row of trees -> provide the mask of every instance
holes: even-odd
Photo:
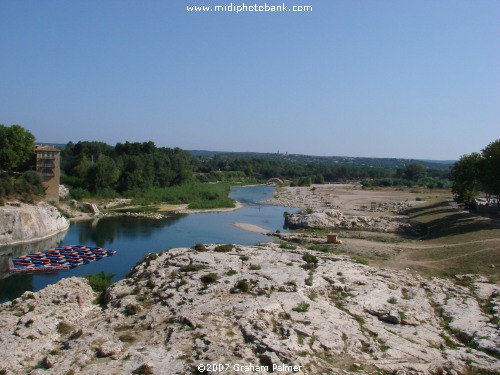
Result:
[[[321,184],[326,181],[331,182],[354,180],[362,180],[366,186],[399,186],[421,184],[431,187],[449,187],[449,172],[444,170],[434,170],[426,169],[424,165],[417,163],[411,163],[403,168],[383,168],[379,167],[339,165],[331,163],[307,162],[300,162],[296,160],[275,160],[253,157],[231,157],[215,155],[211,157],[199,157],[195,159],[195,171],[205,176],[208,181],[211,177],[215,179],[221,176],[221,172],[229,176],[244,177],[251,177],[264,180],[274,177],[291,180],[293,185],[304,186],[313,183]]]
[[[79,142],[74,145],[71,141],[62,151],[61,156],[62,160],[63,182],[71,187],[84,189],[96,193],[108,190],[123,193],[127,192],[132,194],[154,188],[161,188],[181,184],[191,179],[192,175],[191,155],[187,152],[178,148],[173,149],[167,148],[157,148],[153,142],[135,143],[118,143],[114,147],[101,142]]]
[[[453,166],[451,172],[452,186],[452,190],[455,200],[463,203],[469,207],[474,205],[474,200],[480,192],[484,193],[489,204],[492,204],[492,197],[496,200],[497,207],[500,207],[500,138],[487,146],[479,153],[472,153],[468,155],[463,155]]]

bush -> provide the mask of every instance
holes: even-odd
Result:
[[[215,273],[210,273],[203,275],[200,279],[200,281],[204,284],[208,284],[216,282],[218,279],[218,275]]]
[[[115,275],[103,271],[95,274],[85,275],[84,277],[88,280],[90,285],[94,291],[103,293],[112,283],[112,280]]]
[[[209,250],[204,246],[206,245],[202,244],[198,243],[199,244],[194,245],[193,249],[196,251],[201,252],[205,252]]]
[[[206,267],[202,265],[197,265],[191,264],[189,265],[181,266],[179,270],[181,272],[195,272],[203,269],[206,268]]]
[[[308,311],[310,306],[309,304],[305,302],[301,302],[294,308],[292,310],[300,313],[304,313]]]
[[[302,258],[306,263],[315,264],[317,264],[319,260],[318,259],[317,257],[311,254],[304,254]]]
[[[237,290],[242,291],[240,292],[246,293],[250,291],[250,283],[245,279],[241,280],[239,280],[235,285],[234,289]]]
[[[233,250],[235,246],[231,244],[226,244],[228,245],[219,245],[215,247],[214,251],[217,252],[229,252]]]
[[[70,194],[71,198],[77,200],[81,200],[85,198],[90,198],[91,196],[90,192],[82,188],[73,188],[75,189],[70,189]]]

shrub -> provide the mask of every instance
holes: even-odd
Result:
[[[91,196],[90,192],[82,188],[72,188],[74,189],[70,189],[70,195],[72,199],[78,200],[82,200],[82,199],[91,197]]]
[[[244,256],[240,256],[240,259],[243,261],[248,261],[250,259],[249,256],[243,255]]]
[[[215,247],[214,251],[217,252],[229,252],[233,250],[235,246],[231,244],[226,244],[228,245],[219,245]]]
[[[235,285],[234,289],[237,290],[242,291],[240,292],[246,293],[250,291],[250,283],[245,279],[241,279],[243,280],[239,280]]]
[[[387,301],[392,304],[397,304],[397,299],[395,297],[392,297]]]
[[[206,267],[202,265],[197,265],[191,264],[189,265],[185,265],[180,267],[179,271],[182,272],[195,272],[203,269],[206,268]]]
[[[85,275],[84,277],[88,280],[90,285],[94,291],[103,293],[112,283],[112,279],[116,275],[102,271],[98,273],[94,274]]]
[[[261,266],[260,265],[252,264],[249,266],[250,271],[251,270],[260,270],[261,268]]]
[[[197,243],[199,244],[194,245],[193,249],[196,251],[201,252],[206,252],[207,250],[207,249],[204,244],[203,244]]]
[[[215,273],[210,273],[203,275],[200,279],[200,281],[204,284],[208,284],[216,282],[218,279],[218,275]]]
[[[318,262],[318,258],[315,256],[311,254],[304,254],[302,258],[306,263],[315,264],[319,263]]]
[[[225,274],[228,276],[232,276],[238,273],[236,272],[238,271],[231,269]]]
[[[309,304],[305,302],[301,302],[295,307],[291,310],[301,313],[304,313],[308,311],[310,306]]]

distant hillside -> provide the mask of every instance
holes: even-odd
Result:
[[[272,153],[243,152],[210,151],[204,150],[186,150],[192,155],[196,157],[212,157],[216,155],[222,157],[229,159],[248,158],[253,158],[271,160],[282,160],[300,163],[301,164],[308,163],[327,164],[329,165],[334,164],[342,166],[368,167],[379,168],[402,168],[412,163],[420,163],[429,169],[442,170],[448,170],[456,162],[453,160],[439,160],[417,159],[387,158],[354,157],[342,156],[317,156],[294,154]],[[62,144],[46,142],[36,142],[37,145],[41,144],[53,146],[62,150],[66,147],[66,144]]]
[[[255,158],[273,160],[285,160],[293,162],[301,163],[335,164],[345,166],[372,167],[375,168],[401,168],[413,163],[418,163],[423,164],[427,169],[447,170],[452,166],[455,161],[447,160],[419,160],[415,159],[385,158],[353,157],[341,156],[315,156],[294,154],[270,153],[244,152],[227,152],[217,151],[195,150],[188,150],[194,157],[210,157],[217,156],[230,159],[243,158]]]

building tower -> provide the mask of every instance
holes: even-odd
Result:
[[[45,189],[45,196],[48,201],[53,201],[57,203],[59,202],[60,167],[60,150],[52,146],[46,146],[40,145],[36,147],[36,170],[41,176],[43,185]]]

